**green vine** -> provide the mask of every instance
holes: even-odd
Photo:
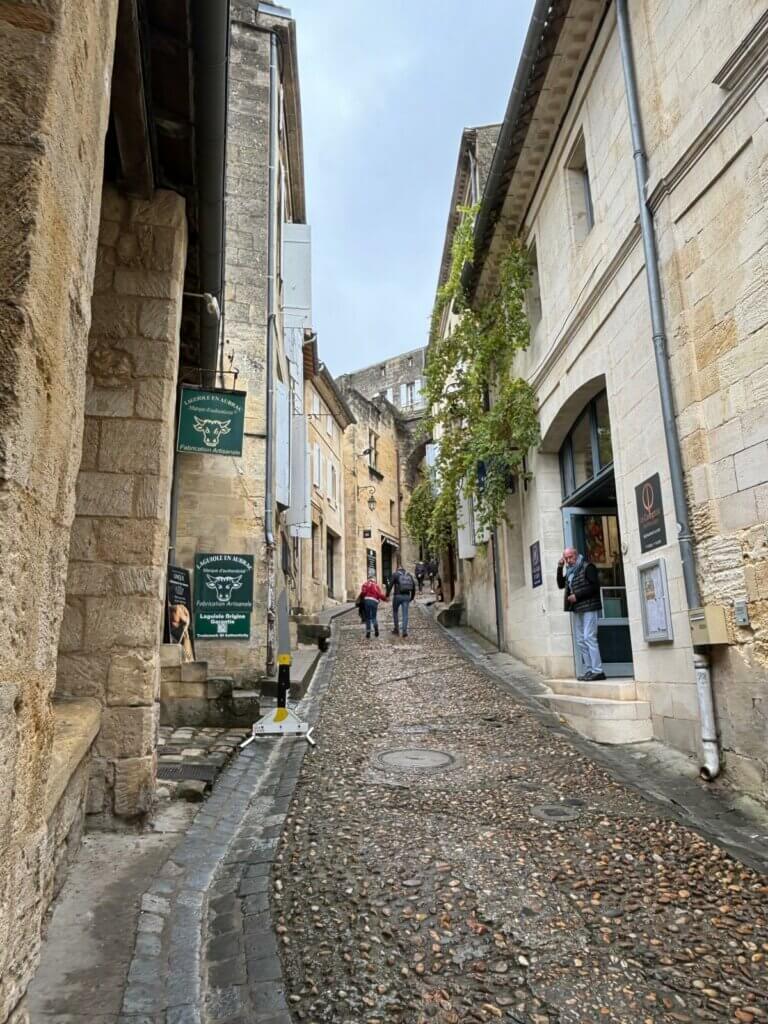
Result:
[[[524,454],[540,440],[535,396],[531,387],[512,373],[515,356],[529,345],[529,326],[525,311],[525,294],[532,278],[528,252],[518,240],[512,240],[500,260],[496,288],[484,302],[470,306],[461,284],[462,269],[473,259],[473,229],[478,207],[459,207],[462,220],[453,237],[451,270],[437,297],[433,315],[426,375],[426,398],[430,409],[429,428],[439,444],[436,468],[437,494],[433,496],[428,533],[435,546],[450,539],[457,527],[458,497],[462,491],[475,505],[475,520],[482,529],[491,529],[506,518],[505,507],[510,477],[521,472]],[[445,311],[459,316],[452,330],[440,336]]]
[[[426,548],[430,547],[431,536],[430,531],[434,506],[434,494],[430,480],[423,477],[411,494],[410,500],[404,515],[406,527],[412,540]]]

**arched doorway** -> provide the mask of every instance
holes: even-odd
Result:
[[[602,392],[590,401],[576,420],[560,448],[560,463],[565,546],[577,548],[596,567],[600,584],[601,611],[598,626],[598,638],[605,674],[612,677],[633,676],[633,664],[621,538],[615,487],[610,419],[606,392]],[[577,676],[583,673],[580,655],[574,643],[574,655]]]

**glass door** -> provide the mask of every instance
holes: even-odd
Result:
[[[633,677],[633,664],[625,581],[618,520],[615,508],[588,508],[566,507],[563,511],[565,541],[566,547],[573,547],[596,567],[600,586],[601,609],[598,624],[598,639],[605,675],[611,677]],[[582,675],[584,670],[579,653],[574,644],[574,657],[577,675]]]

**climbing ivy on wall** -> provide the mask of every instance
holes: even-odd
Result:
[[[529,345],[529,327],[525,309],[525,294],[531,280],[530,261],[525,247],[516,239],[509,243],[499,260],[496,286],[484,301],[470,305],[461,283],[462,268],[472,261],[474,223],[479,207],[458,207],[462,218],[453,238],[451,270],[438,294],[433,315],[426,374],[426,395],[430,411],[429,424],[433,437],[439,438],[436,479],[429,520],[429,538],[436,547],[452,536],[457,526],[458,496],[462,490],[475,504],[475,523],[488,530],[505,519],[505,506],[510,477],[521,471],[524,454],[540,440],[535,396],[529,384],[512,373],[515,356]],[[458,317],[452,330],[443,338],[440,329],[446,309]]]

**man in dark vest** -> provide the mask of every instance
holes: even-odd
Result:
[[[574,548],[565,548],[557,569],[557,586],[565,591],[564,608],[573,615],[573,628],[575,643],[581,655],[584,671],[578,678],[586,681],[605,680],[598,642],[598,621],[601,608],[600,589],[596,567]]]

